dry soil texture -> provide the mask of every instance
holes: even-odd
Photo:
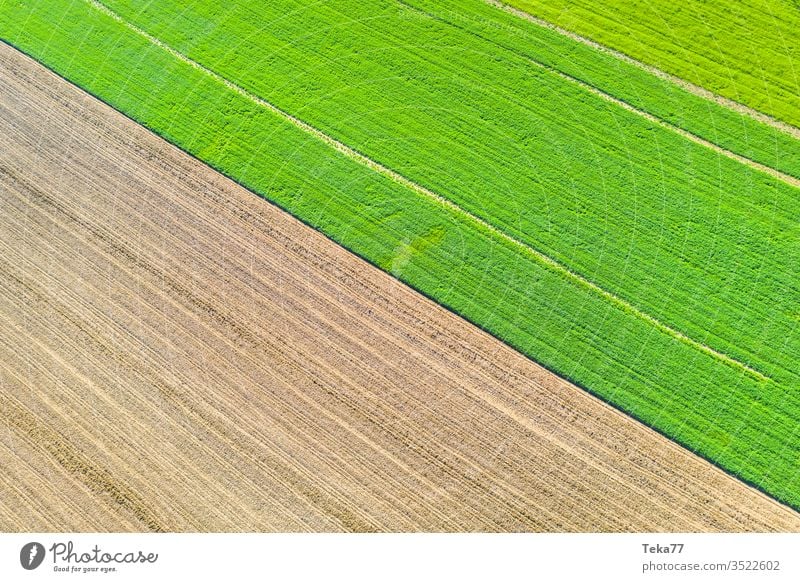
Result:
[[[506,530],[800,530],[799,516],[570,385],[78,90],[3,44],[0,48],[0,429],[0,530],[265,530]]]

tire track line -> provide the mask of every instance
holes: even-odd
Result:
[[[670,82],[697,96],[713,102],[737,113],[744,115],[800,140],[800,128],[796,127],[736,101],[713,92],[679,77],[666,72],[654,66],[647,64],[621,52],[526,12],[497,0],[481,0],[485,3],[544,28],[549,29],[595,50],[609,54],[616,58],[643,70],[659,78]]]

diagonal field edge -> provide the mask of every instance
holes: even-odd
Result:
[[[729,98],[717,94],[705,88],[638,60],[624,53],[573,32],[522,10],[506,4],[499,0],[480,0],[485,3],[544,28],[546,28],[596,50],[609,54],[625,62],[652,74],[661,79],[671,82],[700,97],[765,124],[800,140],[800,128],[794,126]]]
[[[256,95],[178,51],[125,19],[97,0],[84,0],[90,5],[185,63],[201,71],[256,104],[267,109],[351,159],[386,177],[414,191],[431,199],[520,249],[548,268],[602,297],[624,311],[654,326],[659,330],[680,341],[716,359],[761,381],[769,381],[769,377],[746,364],[724,353],[718,351],[690,337],[642,311],[629,302],[606,290],[547,255],[508,234],[449,200],[379,163]]]
[[[736,478],[754,489],[766,494],[771,501],[779,505],[791,508],[793,507],[774,498],[756,483],[743,479],[710,459],[706,459],[702,454],[698,454],[689,447],[667,437],[670,442],[675,445],[698,456],[717,468],[721,470],[726,474]],[[102,103],[106,104],[103,100],[84,89],[68,79],[62,76],[48,67],[47,72],[69,84]],[[608,405],[623,416],[627,418],[631,418],[629,414],[603,398],[593,394],[585,388],[583,388],[578,384],[575,385],[581,388],[581,392],[587,392],[591,398],[596,398],[601,402]],[[38,64],[44,64],[28,53],[19,48],[15,48],[13,44],[2,39],[0,39],[0,48],[3,44],[16,50]],[[165,140],[165,144],[169,147],[180,151],[181,154],[185,154],[189,156],[193,159],[205,164],[205,163],[194,155],[180,148],[169,141]],[[461,317],[457,312],[451,310],[446,306],[442,306],[437,302],[423,292],[422,295],[426,297],[434,303],[456,316]],[[643,423],[637,422],[640,426],[661,436],[666,436],[657,429]],[[115,110],[120,114],[134,123],[139,124],[139,122],[132,118],[127,116],[123,111]],[[259,197],[267,202],[271,205],[275,204],[271,201],[259,196]],[[526,359],[537,365],[535,361],[523,354]],[[348,253],[352,252],[343,247],[336,246],[344,250]],[[381,272],[391,276],[391,274],[380,269]],[[310,227],[312,226],[304,222],[302,223]],[[495,336],[488,334],[495,340]],[[280,205],[274,207],[281,209]],[[515,353],[519,353],[517,351],[512,348]],[[421,293],[415,290],[414,293]],[[326,240],[331,240],[326,236]],[[372,265],[378,267],[369,261]],[[484,330],[478,326],[478,329]],[[567,380],[570,384],[572,381]]]

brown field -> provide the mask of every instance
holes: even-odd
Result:
[[[225,531],[458,530],[505,531],[800,530],[799,516],[557,377],[106,107],[6,46],[0,45],[0,397],[0,531],[116,530]]]

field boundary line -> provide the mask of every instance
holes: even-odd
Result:
[[[549,269],[604,298],[623,311],[641,319],[670,336],[734,368],[763,381],[770,378],[746,364],[690,337],[642,311],[624,299],[606,290],[547,255],[505,232],[446,198],[420,185],[397,172],[379,163],[256,95],[187,56],[123,18],[118,14],[97,0],[85,0],[87,3],[183,62],[204,73],[254,103],[269,110],[347,157],[403,186],[436,202],[463,217],[524,252]]]
[[[800,129],[790,124],[729,98],[720,95],[675,75],[666,72],[652,65],[647,64],[619,51],[548,21],[498,0],[480,0],[485,3],[537,25],[551,30],[596,50],[609,54],[625,62],[652,74],[660,79],[668,81],[700,97],[772,127],[795,138],[800,139]]]

